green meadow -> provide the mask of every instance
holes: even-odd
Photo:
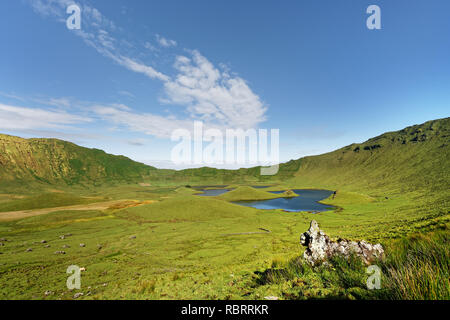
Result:
[[[279,173],[272,177],[260,177],[256,168],[231,171],[206,168],[179,171],[159,170],[120,158],[55,140],[32,141],[4,136],[0,141],[0,178],[0,299],[74,299],[75,294],[84,293],[77,299],[263,299],[270,296],[286,299],[449,299],[449,211],[450,205],[449,122],[447,118],[385,134],[361,144],[355,144],[324,155],[299,159],[281,165]],[[311,268],[300,258],[304,249],[299,242],[300,234],[307,230],[313,218],[332,239],[343,238],[381,243],[386,251],[386,259],[377,263],[382,271],[381,290],[368,290],[366,269],[358,259],[335,259],[326,266]],[[321,201],[334,206],[333,210],[316,213],[256,209],[233,204],[232,201],[269,199],[293,194],[273,195],[268,190],[303,189],[332,189],[337,194]],[[71,265],[82,266],[81,289],[70,290],[66,288],[67,268]],[[222,184],[235,189],[220,196],[202,197],[194,186]],[[39,163],[21,156],[23,152],[40,157]],[[271,185],[266,189],[255,189],[251,185]]]

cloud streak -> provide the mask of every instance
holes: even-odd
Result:
[[[71,114],[64,111],[56,110],[48,110],[36,108],[31,108],[1,104],[0,105],[0,128],[8,130],[29,129],[56,129],[67,128],[71,125],[90,122],[93,119],[85,117]]]
[[[173,47],[177,46],[177,42],[173,40],[167,39],[163,37],[158,34],[156,34],[156,40],[161,46],[166,48]]]
[[[254,93],[244,79],[214,66],[210,61],[196,50],[185,50],[183,55],[178,55],[175,60],[171,74],[161,72],[124,52],[119,39],[116,34],[119,29],[116,24],[108,19],[98,9],[70,0],[34,0],[29,2],[34,10],[42,15],[56,17],[58,21],[65,21],[66,15],[65,10],[68,5],[75,3],[82,8],[82,30],[72,31],[88,45],[104,56],[130,71],[141,74],[149,78],[161,82],[165,94],[159,101],[164,104],[178,105],[182,107],[179,117],[183,118],[165,117],[147,112],[134,112],[131,108],[121,109],[116,106],[98,107],[93,112],[103,120],[119,124],[132,130],[159,137],[169,137],[171,131],[180,128],[192,127],[193,120],[202,120],[209,126],[239,128],[254,128],[266,120],[265,115],[267,108],[258,95]],[[155,38],[161,49],[177,47],[177,42],[157,34]],[[142,48],[154,49],[150,42]]]

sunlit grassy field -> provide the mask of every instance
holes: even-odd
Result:
[[[125,186],[102,190],[102,199],[134,199],[132,203],[125,201],[106,210],[62,211],[17,220],[0,222],[0,236],[8,241],[2,241],[0,260],[0,299],[72,299],[77,292],[84,293],[79,299],[263,299],[268,296],[276,296],[283,299],[324,298],[449,298],[441,293],[448,289],[448,281],[444,288],[415,293],[404,293],[394,281],[407,278],[398,274],[407,270],[391,269],[399,265],[400,257],[385,261],[386,275],[386,289],[375,293],[366,289],[364,285],[367,276],[362,266],[340,264],[338,269],[315,270],[295,267],[294,275],[276,280],[261,276],[274,269],[281,270],[293,263],[304,251],[299,242],[299,235],[308,229],[311,219],[316,219],[323,230],[333,238],[342,237],[380,242],[389,250],[396,253],[401,247],[394,245],[398,239],[409,233],[436,231],[447,234],[448,217],[448,203],[438,197],[430,208],[428,199],[415,194],[397,195],[383,194],[383,196],[343,191],[339,191],[334,199],[330,198],[322,201],[337,206],[336,210],[317,214],[284,212],[280,210],[260,210],[236,205],[218,197],[200,197],[186,187],[156,187]],[[68,290],[66,286],[66,270],[71,264],[86,268],[82,273],[82,286],[80,290]],[[441,240],[445,259],[438,258],[448,276],[448,235]],[[438,282],[445,278],[445,274],[434,273]],[[242,196],[245,197],[249,190],[246,186]],[[54,254],[63,250],[66,254]],[[29,203],[22,199],[20,203]]]
[[[0,135],[0,183],[0,299],[73,299],[75,294],[84,293],[77,299],[264,299],[269,296],[285,299],[327,298],[362,299],[449,299],[449,252],[448,235],[450,199],[450,118],[445,118],[387,133],[359,144],[354,144],[326,154],[298,159],[281,164],[277,176],[260,176],[260,168],[229,170],[202,168],[177,171],[156,169],[94,149],[88,149],[55,139],[22,139]],[[374,291],[367,290],[365,267],[356,261],[336,260],[321,268],[309,268],[299,258],[304,250],[299,243],[300,234],[307,230],[312,219],[318,220],[321,229],[333,239],[342,238],[380,243],[386,248],[386,260],[377,263],[383,271],[382,289]],[[335,195],[321,201],[333,206],[334,210],[318,213],[260,210],[231,203],[240,200],[269,199],[286,195],[273,195],[270,191],[314,188],[336,191]],[[70,264],[84,268],[81,289],[72,291],[66,288],[67,268]],[[233,191],[214,197],[198,196],[202,191],[194,186],[222,185]],[[266,189],[251,188],[256,185],[268,185]]]

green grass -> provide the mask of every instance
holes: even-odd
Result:
[[[286,299],[306,299],[310,298],[319,299],[380,299],[409,300],[450,299],[449,266],[449,234],[446,226],[442,229],[425,235],[419,234],[390,242],[386,246],[386,260],[372,263],[381,267],[381,288],[377,290],[368,290],[366,283],[369,276],[366,272],[366,267],[357,257],[352,257],[348,260],[338,257],[332,258],[327,266],[312,267],[300,257],[296,257],[287,261],[274,259],[270,268],[256,274],[255,284],[256,288],[265,288]]]
[[[433,268],[432,276],[444,285],[431,290],[436,295],[417,292],[407,296],[393,280],[398,279],[410,285],[412,280],[406,275],[421,274],[420,280],[428,279],[416,269],[408,270],[402,267],[408,265],[401,254],[409,244],[417,253],[424,250],[409,240],[401,240],[404,234],[430,230],[438,230],[444,226],[446,215],[434,217],[416,213],[419,201],[409,207],[410,198],[376,197],[354,192],[338,191],[336,198],[324,200],[337,206],[336,210],[318,214],[300,213],[285,213],[278,210],[260,210],[236,205],[220,199],[179,193],[175,188],[151,188],[151,195],[157,195],[158,202],[131,208],[101,211],[65,211],[0,223],[0,234],[9,240],[1,247],[0,282],[8,284],[0,289],[0,299],[71,299],[75,293],[65,289],[66,269],[72,263],[88,269],[82,275],[82,299],[262,299],[266,296],[275,295],[283,299],[327,298],[361,299],[439,297],[446,297],[445,266],[442,262],[448,263],[448,235],[432,243],[440,244],[440,254],[433,254],[440,262],[440,274]],[[355,262],[333,261],[333,268],[312,269],[297,259],[304,250],[299,244],[299,235],[307,229],[312,218],[318,220],[323,230],[333,238],[342,237],[380,241],[386,247],[388,258],[382,267],[386,275],[397,272],[398,276],[383,280],[387,287],[376,293],[365,289],[366,270]],[[69,233],[73,235],[63,240],[58,236]],[[46,240],[51,247],[46,249],[40,240]],[[135,196],[141,196],[141,188],[135,188]],[[132,195],[131,189],[125,186],[125,194]],[[53,254],[59,250],[67,251],[65,255]],[[49,290],[55,293],[44,297],[44,292]],[[85,243],[86,247],[80,248],[79,243]],[[430,278],[427,283],[437,283]],[[424,287],[418,281],[417,288]],[[71,248],[62,248],[66,243]],[[107,189],[110,196],[113,189]],[[269,234],[260,229],[270,230]],[[447,229],[440,232],[448,234]]]
[[[267,192],[262,189],[256,189],[249,186],[240,186],[235,189],[225,193],[217,197],[217,198],[228,201],[242,201],[259,200],[274,199],[282,196],[278,194],[274,194]]]
[[[81,197],[76,195],[64,193],[46,193],[42,194],[30,196],[20,199],[4,202],[0,202],[0,212],[4,212],[26,210],[38,209],[47,208],[53,208],[57,207],[74,205],[85,204],[100,202],[106,200],[102,197],[89,198]]]
[[[91,295],[82,298],[133,298],[146,299],[184,298],[205,299],[235,297],[243,297],[243,288],[229,286],[231,274],[235,274],[236,278],[251,276],[253,268],[266,263],[274,253],[284,252],[288,254],[295,250],[297,234],[307,226],[297,220],[303,214],[281,214],[242,207],[212,198],[193,196],[181,196],[161,200],[157,203],[139,207],[103,212],[59,212],[0,224],[0,233],[9,240],[1,248],[0,282],[8,284],[0,289],[0,298],[34,298],[41,299],[46,298],[43,294],[47,289],[56,293],[46,299],[71,298],[75,292],[69,292],[65,287],[65,269],[72,264],[88,268],[82,279],[85,294],[90,286]],[[269,229],[270,233],[238,235],[247,232],[259,232],[260,228]],[[57,250],[66,250],[66,255],[54,255]],[[51,247],[46,249],[40,240],[46,240]],[[58,237],[68,233],[73,235],[63,240]],[[80,248],[79,243],[86,243],[86,248]],[[26,252],[26,248],[32,248],[33,252]],[[71,247],[63,249],[64,243]]]
[[[227,171],[205,168],[177,171],[165,170],[141,171],[144,167],[131,165],[125,158],[117,162],[107,155],[94,150],[83,150],[82,155],[86,160],[100,158],[83,166],[65,155],[79,152],[76,147],[52,141],[31,141],[34,154],[52,159],[52,165],[41,163],[43,171],[35,170],[33,178],[21,169],[0,172],[1,184],[7,187],[0,197],[0,208],[34,208],[75,204],[90,197],[112,200],[154,200],[154,203],[130,208],[99,211],[64,211],[0,223],[0,236],[8,239],[0,250],[0,299],[72,299],[76,291],[69,291],[65,286],[67,266],[75,264],[88,270],[82,274],[82,299],[261,299],[273,295],[286,299],[449,299],[448,267],[449,255],[448,236],[450,189],[449,119],[441,119],[380,136],[361,144],[355,144],[324,155],[308,157],[282,164],[278,176],[260,177],[258,168]],[[365,267],[356,260],[333,259],[330,267],[311,268],[298,259],[304,250],[299,243],[299,235],[307,230],[313,218],[332,239],[344,238],[382,243],[386,250],[386,261],[378,263],[383,271],[382,290],[367,290]],[[302,188],[320,188],[337,191],[336,196],[321,201],[335,206],[335,210],[318,213],[287,213],[280,210],[261,210],[235,205],[229,201],[267,199],[280,196],[266,192]],[[190,188],[184,186],[228,184],[238,188],[218,197],[200,197]],[[15,156],[20,154],[17,142],[7,145],[7,153]],[[272,185],[267,189],[253,189],[248,185]],[[98,174],[107,167],[115,168],[106,175]],[[5,163],[5,153],[0,153],[0,162]],[[58,189],[66,193],[50,193],[51,189]],[[53,254],[59,250],[67,251],[65,255]],[[56,167],[58,156],[65,161]],[[73,235],[61,240],[60,235],[69,234]],[[50,248],[45,247],[40,240],[46,240]],[[56,173],[48,169],[53,167],[59,168]],[[128,164],[134,168],[127,174]],[[45,297],[47,289],[54,293]]]
[[[207,197],[189,196],[179,196],[174,198],[165,199],[157,203],[122,210],[117,212],[116,215],[124,218],[135,217],[142,220],[140,221],[165,222],[190,221],[195,222],[240,217],[244,218],[247,216],[254,217],[254,210],[251,208],[243,207]]]
[[[385,285],[388,291],[385,296],[388,298],[415,300],[441,299],[450,300],[450,242],[448,226],[442,226],[440,230],[426,234],[419,233],[402,239],[391,244],[388,248],[388,254],[387,261],[381,264],[385,278]]]

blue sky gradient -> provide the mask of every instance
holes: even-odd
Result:
[[[169,139],[171,129],[188,126],[194,120],[203,120],[219,128],[280,128],[280,159],[284,161],[306,155],[319,154],[390,131],[438,118],[448,117],[450,108],[450,2],[445,0],[385,1],[344,0],[340,1],[176,1],[172,0],[132,1],[76,1],[82,9],[82,30],[67,30],[65,6],[75,1],[62,0],[4,0],[0,5],[0,132],[25,137],[56,137],[162,167],[170,167],[170,150],[176,144]],[[368,30],[366,7],[375,3],[381,8],[382,30]],[[196,86],[196,91],[188,89],[191,84]]]

